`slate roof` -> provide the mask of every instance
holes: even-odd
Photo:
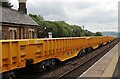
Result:
[[[0,14],[3,14],[1,15],[3,16],[0,15],[1,16],[0,19],[2,17],[2,22],[1,19],[0,22],[8,23],[21,24],[30,25],[34,25],[39,26],[29,15],[25,14],[22,13],[16,10],[7,8],[0,7]]]

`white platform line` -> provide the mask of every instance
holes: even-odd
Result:
[[[101,58],[94,64],[89,68],[82,74],[76,79],[79,79],[81,77],[87,72],[94,66],[99,62],[107,55],[108,55],[111,50],[108,52],[106,53],[108,54],[106,54]],[[117,45],[114,47],[115,48]]]

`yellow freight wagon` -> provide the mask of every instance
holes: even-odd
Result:
[[[83,53],[85,53],[87,49],[87,53],[90,49],[95,49],[100,46],[98,45],[105,44],[115,39],[113,38],[115,37],[105,36],[101,36],[97,37],[78,37],[60,38],[51,38],[35,39],[31,39],[13,40],[0,40],[1,53],[0,56],[1,60],[0,63],[0,67],[2,67],[1,73],[5,73],[5,76],[10,73],[11,75],[8,76],[12,77],[15,75],[9,72],[13,71],[11,70],[22,68],[30,65],[34,65],[36,69],[37,70],[41,70],[39,71],[45,70],[47,66],[51,66],[55,65],[56,61],[57,60],[61,61],[65,61],[66,60],[82,54]]]

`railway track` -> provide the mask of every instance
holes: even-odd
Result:
[[[59,79],[64,79],[65,77],[69,77],[74,78],[72,77],[77,78],[81,75],[81,74],[91,66],[99,59],[104,55],[112,48],[116,45],[116,42],[114,42],[106,46],[104,46],[104,48],[99,49],[96,51],[93,52],[100,52],[96,54],[97,55],[92,56],[84,62],[74,68],[60,76]],[[106,49],[107,49],[107,50],[106,51]],[[102,51],[101,52],[101,50],[102,50]]]
[[[21,78],[17,78],[20,79],[24,79],[22,78],[27,79],[39,79],[48,78],[46,79],[51,78],[58,79],[71,78],[75,78],[75,79],[80,75],[91,66],[104,55],[117,44],[118,41],[116,40],[100,48],[93,51],[92,52],[85,55],[79,58],[75,58],[68,61],[64,62],[65,63],[60,65],[60,66],[50,70],[47,72],[43,72],[42,74],[40,73],[33,75],[25,76]]]

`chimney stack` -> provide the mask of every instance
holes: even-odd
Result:
[[[19,6],[18,11],[22,12],[23,13],[27,14],[26,1],[28,0],[18,0],[19,2]]]

